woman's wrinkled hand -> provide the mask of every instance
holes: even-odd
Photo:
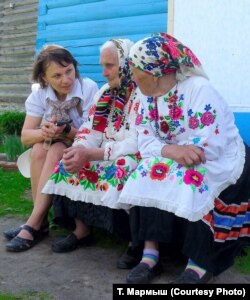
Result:
[[[74,147],[70,147],[64,150],[64,155],[63,153],[62,161],[64,165],[65,170],[70,173],[76,173],[80,171],[85,163],[88,162],[88,155],[89,149],[86,148],[82,146],[72,146]]]
[[[203,149],[197,146],[193,145],[167,145],[163,147],[161,152],[162,156],[173,160],[182,165],[187,166],[198,165],[202,163],[206,163],[206,158]]]

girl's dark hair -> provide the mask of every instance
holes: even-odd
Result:
[[[60,65],[66,67],[67,65],[72,63],[74,66],[76,74],[76,78],[80,78],[80,76],[78,68],[78,63],[76,60],[69,51],[61,46],[57,45],[48,45],[50,46],[45,46],[37,56],[33,65],[33,69],[31,78],[32,82],[35,82],[40,84],[41,88],[43,88],[47,86],[46,82],[44,81],[43,76],[45,75],[46,69],[52,61]]]

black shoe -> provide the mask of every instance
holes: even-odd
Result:
[[[196,272],[194,270],[190,269],[187,269],[172,283],[177,284],[203,284],[207,283],[211,281],[213,277],[213,274],[209,272],[207,272],[200,278]]]
[[[17,236],[20,232],[22,229],[21,225],[20,227],[17,227],[5,230],[3,233],[6,239],[10,240]]]
[[[61,237],[57,239],[56,240],[52,245],[52,251],[57,253],[61,253],[73,251],[74,250],[81,246],[90,246],[94,244],[94,242],[92,234],[86,235],[88,236],[81,238],[83,239],[77,239],[76,235],[73,233],[72,233],[66,237]]]
[[[10,240],[16,237],[20,232],[23,228],[23,226],[19,226],[21,227],[17,227],[5,230],[3,233],[6,239]],[[49,223],[48,223],[44,225],[42,225],[40,230],[45,236],[49,234]]]
[[[149,265],[144,263],[140,263],[129,272],[126,279],[126,282],[130,284],[146,284],[148,283],[157,276],[160,275],[163,271],[162,265],[158,262],[153,268],[150,268]]]
[[[122,269],[130,269],[138,265],[141,260],[142,256],[142,248],[140,247],[138,247],[134,249],[132,247],[128,247],[127,251],[120,256],[117,262],[117,268]]]
[[[21,227],[21,230],[25,230],[29,232],[33,238],[32,240],[19,237],[20,236],[15,236],[10,242],[6,244],[6,250],[12,252],[20,252],[28,250],[34,246],[38,243],[45,237],[44,233],[40,230],[36,230],[28,225],[26,224]]]

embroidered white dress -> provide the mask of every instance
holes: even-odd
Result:
[[[92,161],[84,165],[81,171],[76,174],[69,174],[64,168],[62,162],[59,162],[49,180],[45,186],[42,192],[49,194],[57,194],[62,196],[66,196],[72,200],[86,202],[118,209],[121,208],[127,209],[128,205],[117,204],[117,201],[120,193],[128,177],[138,164],[138,147],[137,132],[135,128],[135,121],[139,104],[139,98],[143,97],[137,89],[131,93],[130,97],[124,108],[124,121],[118,132],[114,128],[114,124],[110,117],[108,120],[108,125],[104,132],[93,130],[93,118],[96,104],[90,110],[89,120],[81,126],[76,136],[73,146],[78,145],[82,145],[88,148],[93,148],[100,147],[104,148],[104,161]],[[107,83],[101,89],[94,98],[96,103],[102,94],[108,87]]]
[[[153,98],[149,97],[143,99],[138,112],[138,116],[136,121],[139,134],[139,149],[142,159],[136,170],[132,173],[120,195],[119,203],[158,208],[175,214],[191,221],[198,221],[214,207],[214,199],[228,186],[235,183],[242,173],[245,159],[245,150],[243,142],[234,123],[233,113],[229,109],[227,104],[214,88],[210,85],[209,81],[202,77],[191,77],[181,82],[167,94],[157,99],[157,107]],[[206,163],[195,166],[184,167],[173,160],[161,157],[161,148],[167,144],[188,145],[192,144],[200,147],[205,151]],[[177,90],[177,99],[175,105],[173,99],[176,88]]]

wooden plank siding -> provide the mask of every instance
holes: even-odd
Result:
[[[79,69],[82,76],[88,76],[94,80],[101,86],[105,81],[101,73],[101,68],[99,64],[99,48],[102,43],[111,38],[129,38],[134,41],[154,32],[167,30],[167,0],[0,0],[0,111],[4,103],[12,103],[23,104],[30,92],[30,86],[29,79],[35,54],[46,44],[59,44],[69,49],[79,62]],[[10,7],[12,2],[14,6]]]
[[[38,0],[1,0],[0,3],[0,110],[10,102],[9,109],[15,107],[15,104],[23,104],[27,96],[30,92],[30,86],[29,77],[30,75],[35,52],[35,47],[37,28],[37,14]]]
[[[38,33],[36,46],[38,52],[44,44],[59,44],[70,50],[80,64],[79,69],[82,76],[87,76],[93,79],[101,86],[105,81],[101,73],[101,69],[99,65],[99,48],[102,43],[111,38],[119,37],[122,38],[129,38],[134,41],[139,39],[154,32],[161,31],[167,32],[167,0],[69,0],[49,0],[49,1],[39,1],[38,20]]]

